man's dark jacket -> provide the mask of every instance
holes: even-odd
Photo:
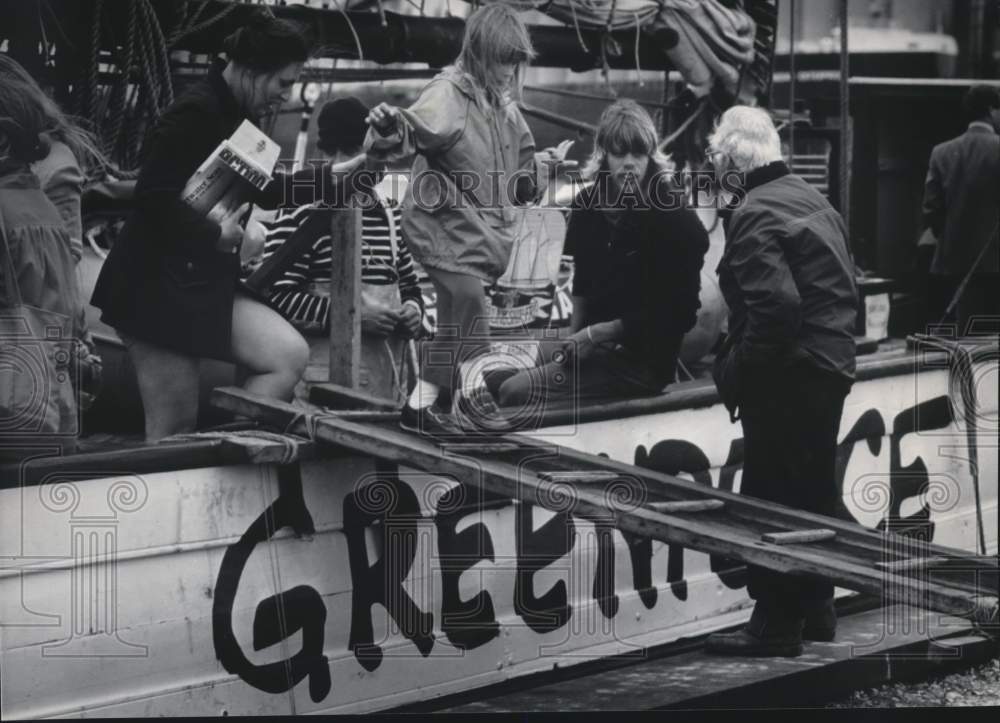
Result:
[[[218,251],[215,246],[220,236],[220,226],[186,205],[179,197],[184,186],[196,169],[248,116],[232,94],[217,64],[205,79],[193,85],[166,110],[144,143],[144,159],[135,190],[135,209],[105,261],[90,302],[101,310],[104,323],[141,340],[192,356],[227,360],[231,355],[232,308],[240,267],[240,255]],[[264,208],[301,205],[323,198],[333,200],[337,187],[321,178],[329,166],[321,166],[290,175],[275,173],[275,180],[253,199]]]
[[[851,381],[855,370],[855,342],[853,336],[857,304],[853,264],[848,252],[844,221],[823,196],[779,161],[748,173],[744,184],[745,200],[734,209],[726,227],[726,247],[718,268],[720,288],[729,308],[729,327],[727,339],[716,360],[714,374],[719,393],[732,413],[740,404],[742,387],[753,368],[774,373],[801,360]]]
[[[993,243],[976,269],[978,273],[997,272],[1000,253],[1000,137],[984,123],[973,123],[963,135],[933,147],[925,184],[923,207],[925,226],[931,228],[938,241],[930,271],[935,274],[959,276],[967,273],[986,244]]]
[[[577,195],[571,211],[565,240],[574,253],[574,278],[573,295],[586,298],[584,325],[622,319],[625,335],[620,344],[640,359],[666,384],[674,380],[678,355],[683,337],[695,325],[700,304],[700,274],[709,245],[707,232],[695,213],[686,206],[683,190],[673,183],[665,171],[650,164],[645,178],[634,188],[619,194],[611,192],[606,173],[599,173],[594,185]],[[616,223],[611,223],[605,209],[619,202],[629,210],[622,210]]]

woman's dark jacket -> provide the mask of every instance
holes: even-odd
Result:
[[[168,108],[146,140],[142,167],[135,189],[135,208],[104,264],[90,303],[103,310],[102,321],[129,335],[184,354],[225,360],[231,357],[232,306],[240,268],[240,255],[215,250],[222,229],[179,199],[184,185],[197,168],[248,116],[235,99],[216,64],[207,77],[189,89]],[[290,175],[276,173],[273,182],[253,199],[262,208],[299,205],[334,196],[334,184],[324,177],[327,165]]]
[[[599,173],[594,184],[577,195],[570,213],[566,242],[574,256],[573,295],[586,299],[584,326],[621,318],[625,335],[621,342],[626,349],[634,353],[667,383],[674,380],[677,358],[684,335],[695,325],[700,304],[700,274],[709,245],[707,232],[695,213],[686,206],[684,191],[671,181],[669,174],[651,164],[646,176],[636,189],[619,194],[611,190],[606,173]],[[613,224],[605,209],[617,205],[625,206]]]

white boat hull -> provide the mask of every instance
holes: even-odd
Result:
[[[87,481],[6,487],[0,491],[0,684],[3,718],[70,716],[231,715],[374,711],[500,682],[511,678],[615,654],[642,654],[643,648],[734,624],[750,613],[741,574],[702,554],[648,541],[630,545],[619,532],[571,516],[571,499],[559,514],[504,499],[478,509],[474,494],[450,480],[357,457],[334,457],[280,470],[276,465],[216,467],[138,475],[114,469]],[[977,366],[978,432],[969,437],[946,368],[858,381],[844,409],[840,462],[846,511],[860,523],[933,527],[933,542],[981,553],[978,513],[988,554],[997,552],[997,365],[995,359]],[[545,429],[539,439],[739,490],[740,431],[719,403],[706,406]],[[979,510],[969,463],[971,443],[978,453]],[[293,531],[308,515],[316,534],[299,537]]]

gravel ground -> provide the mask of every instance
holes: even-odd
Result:
[[[855,692],[850,697],[828,704],[830,708],[873,708],[959,706],[1000,706],[1000,659],[996,658],[988,662],[965,670],[915,683],[893,683]]]

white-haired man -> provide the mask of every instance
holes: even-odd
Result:
[[[717,387],[734,421],[742,420],[745,448],[741,493],[816,513],[834,515],[839,492],[835,480],[835,449],[844,400],[852,384],[855,367],[854,329],[857,294],[843,219],[820,193],[789,171],[782,159],[779,137],[768,114],[760,109],[737,105],[724,113],[710,139],[708,154],[720,178],[728,175],[724,186],[740,188],[726,226],[726,247],[718,268],[720,287],[729,307],[729,333],[714,370]],[[757,602],[749,625],[736,633],[711,635],[707,649],[727,654],[796,656],[802,652],[802,639],[833,640],[836,625],[832,585],[824,581],[805,581],[751,566],[748,578],[749,595]]]

